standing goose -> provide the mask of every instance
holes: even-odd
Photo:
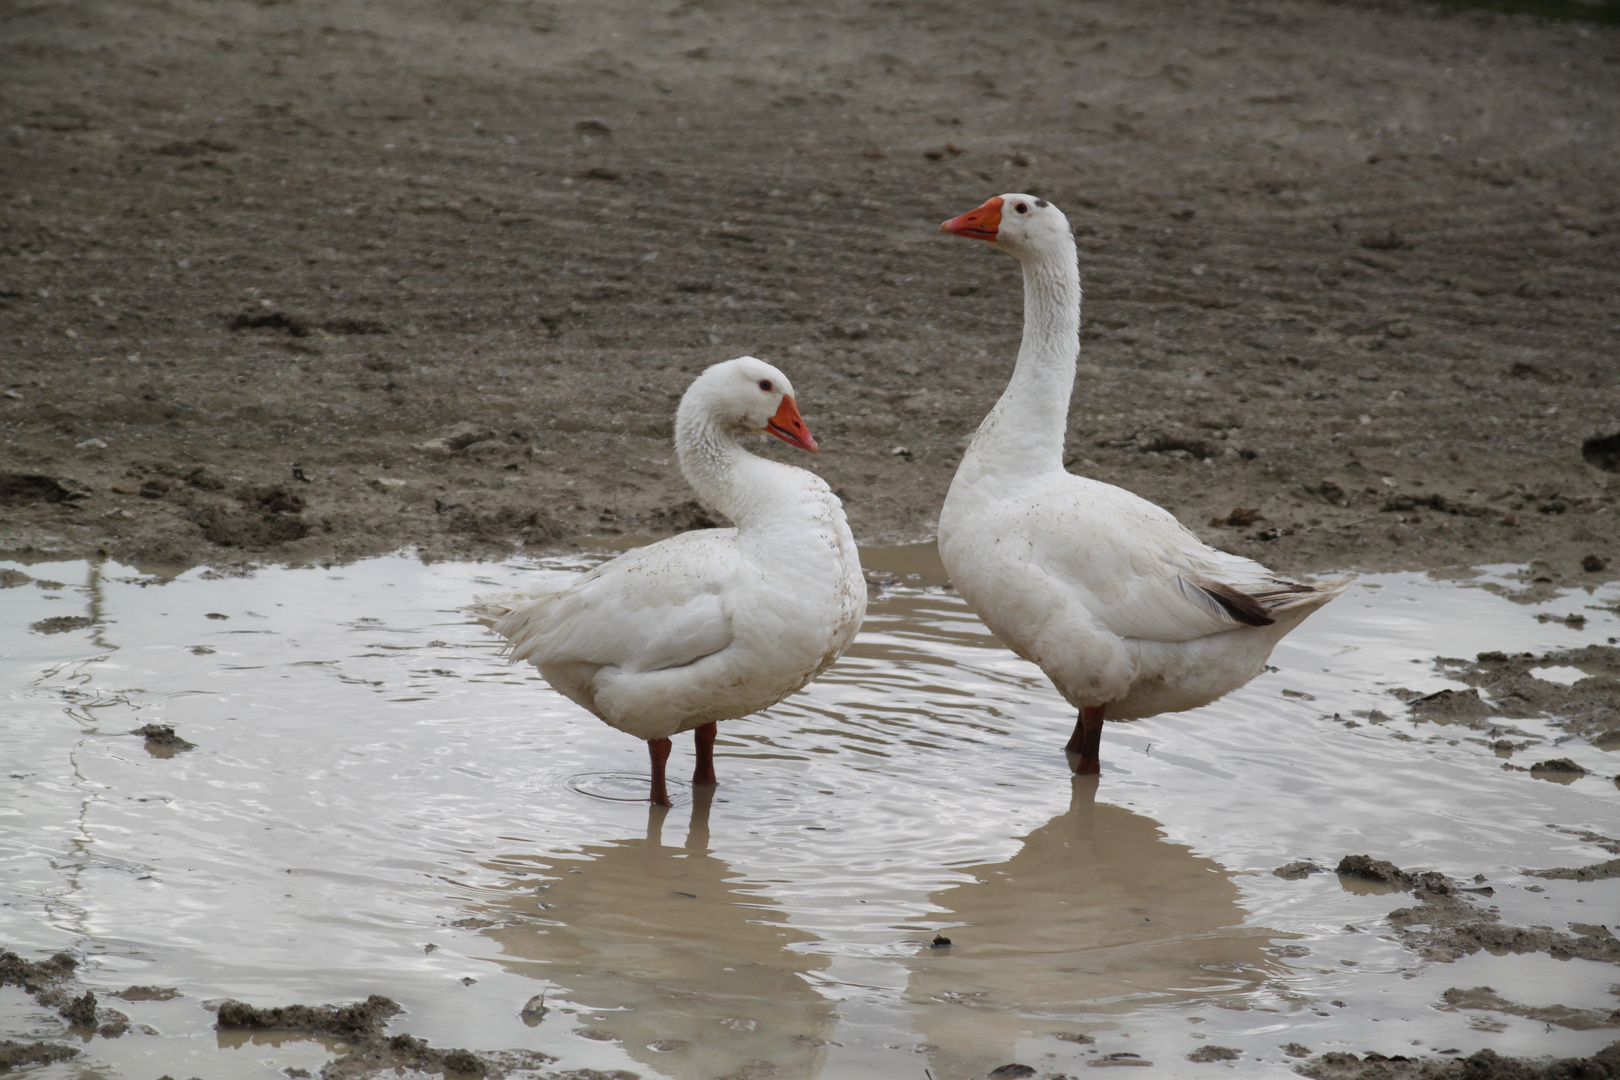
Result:
[[[1061,458],[1078,352],[1080,288],[1075,244],[1065,215],[1042,198],[1007,193],[941,225],[942,231],[987,241],[1023,263],[1025,302],[1023,338],[1010,384],[974,436],[949,489],[939,520],[939,550],[951,580],[969,605],[1012,650],[1041,668],[1080,715],[1065,751],[1078,756],[1074,772],[1097,775],[1103,721],[1141,718],[1206,705],[1254,678],[1281,637],[1344,589],[1346,581],[1317,586],[1282,579],[1255,562],[1204,545],[1167,511],[1121,488],[1065,472]]]
[[[744,435],[767,433],[814,454],[819,450],[798,411],[790,382],[778,369],[751,356],[710,366],[686,390],[676,415],[675,444],[682,472],[702,501],[734,521],[736,527],[689,532],[625,553],[556,591],[480,601],[473,614],[510,642],[510,659],[532,663],[554,688],[608,724],[648,742],[652,768],[650,802],[669,806],[664,773],[673,735],[695,729],[697,758],[693,784],[716,785],[712,754],[717,722],[745,716],[771,706],[817,677],[849,647],[865,614],[866,590],[855,545],[838,498],[811,472],[752,455],[737,442]]]

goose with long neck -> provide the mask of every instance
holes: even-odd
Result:
[[[715,785],[713,750],[718,723],[764,710],[810,682],[848,649],[865,614],[866,588],[854,542],[838,499],[819,477],[804,470],[755,456],[738,443],[741,437],[764,432],[814,454],[818,449],[799,412],[791,385],[781,371],[751,356],[711,366],[690,385],[676,413],[675,442],[682,471],[701,500],[733,521],[736,527],[688,532],[624,554],[559,588],[542,588],[522,596],[481,599],[473,614],[509,641],[511,660],[533,664],[554,688],[611,726],[648,741],[652,772],[649,796],[653,804],[670,805],[664,770],[673,735],[694,729],[697,753],[693,784]]]
[[[1204,545],[1168,512],[1126,490],[1066,472],[1061,456],[1079,349],[1080,286],[1076,248],[1066,217],[1052,204],[1031,194],[1003,194],[940,226],[942,231],[987,242],[1021,260],[1025,287],[1024,334],[1010,383],[971,441],[949,490],[939,520],[939,549],[950,578],[964,599],[1014,652],[1040,666],[1079,715],[1065,749],[1077,774],[1100,774],[1100,740],[1104,719],[1127,720],[1205,706],[1259,674],[1277,641],[1345,587],[1344,580],[1319,586],[1285,580],[1253,561]]]

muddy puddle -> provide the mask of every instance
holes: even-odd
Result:
[[[405,557],[233,577],[193,570],[169,582],[114,564],[10,564],[0,592],[0,684],[7,718],[0,945],[33,962],[65,949],[81,961],[74,979],[133,1025],[113,1039],[73,1027],[18,986],[0,987],[0,1038],[53,1040],[81,1051],[37,1076],[267,1078],[318,1072],[342,1046],[336,1038],[215,1030],[210,1004],[229,997],[262,1006],[351,1002],[384,993],[404,1008],[387,1026],[441,1047],[538,1051],[557,1060],[523,1075],[587,1068],[656,1077],[976,1077],[1015,1061],[1046,1077],[1094,1064],[1155,1064],[1167,1072],[1288,1076],[1299,1052],[1589,1054],[1613,1040],[1620,968],[1577,952],[1472,950],[1436,961],[1388,914],[1417,902],[1397,886],[1332,873],[1342,856],[1361,853],[1477,891],[1451,895],[1496,927],[1537,928],[1542,940],[1599,940],[1618,921],[1620,881],[1530,876],[1526,870],[1589,867],[1620,855],[1615,755],[1546,718],[1520,716],[1438,658],[1489,652],[1586,655],[1620,635],[1620,588],[1528,594],[1507,567],[1449,580],[1418,574],[1370,574],[1279,646],[1269,671],[1241,692],[1198,712],[1107,728],[1101,782],[1071,779],[1060,750],[1074,717],[1035,669],[1003,651],[946,587],[931,548],[866,550],[877,586],[866,627],[851,654],[811,688],[758,718],[722,724],[715,793],[675,784],[673,811],[643,804],[646,752],[500,659],[497,643],[459,610],[474,594],[519,586],[541,568],[586,567],[600,555],[503,564],[427,564]],[[1486,716],[1407,707],[1445,690],[1482,694]],[[1558,688],[1591,675],[1577,661],[1538,668]],[[690,771],[689,737],[670,760],[674,778]],[[1286,879],[1272,870],[1301,861],[1326,870]],[[131,985],[177,991],[172,995],[110,997]]]

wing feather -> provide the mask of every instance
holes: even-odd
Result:
[[[1317,593],[1317,587],[1284,581],[1255,561],[1209,548],[1165,510],[1121,489],[1079,477],[1065,476],[1065,483],[1046,492],[1030,522],[1034,558],[1044,563],[1100,626],[1121,637],[1175,644],[1245,626],[1271,625],[1273,612],[1296,604]]]
[[[721,598],[730,578],[740,572],[736,559],[724,557],[732,529],[686,534],[621,556],[587,574],[566,589],[521,603],[494,618],[490,625],[511,642],[510,658],[540,666],[584,664],[636,672],[661,670],[688,665],[728,647],[733,639],[731,617]]]

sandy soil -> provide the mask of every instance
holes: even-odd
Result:
[[[1582,442],[1619,433],[1620,215],[1612,168],[1619,152],[1620,33],[1615,28],[1399,6],[1295,2],[1034,4],[913,3],[618,3],[167,0],[136,6],[68,0],[7,6],[0,22],[0,552],[26,557],[108,555],[149,565],[348,558],[414,544],[430,555],[488,555],[588,532],[655,532],[704,522],[671,461],[670,413],[694,371],[746,351],[782,364],[825,451],[812,464],[841,492],[863,541],[927,538],[962,445],[1006,381],[1021,325],[1018,265],[998,251],[936,233],[937,223],[1003,190],[1037,191],[1066,209],[1080,239],[1087,294],[1070,466],[1167,504],[1210,541],[1293,571],[1541,560],[1558,582],[1620,572],[1615,447]]]

